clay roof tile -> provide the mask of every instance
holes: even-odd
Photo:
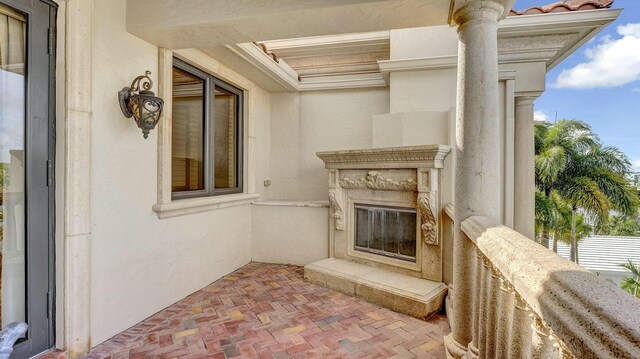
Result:
[[[577,11],[610,8],[615,0],[564,0],[562,1],[558,1],[548,5],[531,7],[520,11],[511,9],[509,16],[529,15],[562,12]]]

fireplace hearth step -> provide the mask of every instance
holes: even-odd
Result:
[[[339,291],[414,317],[421,319],[427,319],[442,308],[447,289],[446,284],[414,277],[371,266],[366,265],[343,259],[329,258],[306,265],[304,269],[304,277],[307,281]]]

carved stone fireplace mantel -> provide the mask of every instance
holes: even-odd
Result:
[[[305,269],[305,278],[330,286],[352,275],[348,273],[339,274],[335,268],[348,268],[348,272],[369,273],[367,279],[352,278],[353,285],[336,285],[336,289],[360,296],[358,290],[367,299],[419,317],[426,317],[441,305],[446,289],[442,281],[442,267],[440,178],[445,159],[451,149],[443,144],[372,149],[318,152],[317,156],[323,160],[329,173],[330,229],[330,259],[308,265]],[[406,299],[412,288],[432,288],[426,293],[409,295],[412,299]],[[395,278],[388,283],[376,283],[377,278]],[[395,283],[414,283],[408,288],[395,287]],[[343,278],[332,280],[325,280],[326,275]],[[378,271],[380,275],[371,275],[372,271]]]
[[[317,156],[324,161],[326,167],[329,171],[329,199],[331,206],[331,216],[333,220],[330,239],[332,256],[385,267],[411,275],[440,282],[442,278],[439,222],[441,206],[440,201],[440,171],[444,165],[444,160],[451,150],[446,145],[427,145],[373,149],[318,152]],[[360,253],[353,248],[354,239],[353,208],[356,203],[398,206],[416,209],[418,217],[418,229],[420,242],[416,251],[418,256],[415,263],[407,263],[391,258],[364,253]]]

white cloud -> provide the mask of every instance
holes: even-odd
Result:
[[[538,110],[534,112],[534,121],[541,122],[548,122],[549,120],[549,116],[543,111]]]
[[[635,159],[637,160],[632,161],[632,165],[635,171],[640,171],[640,159]]]
[[[578,89],[602,87],[617,87],[640,80],[640,23],[630,23],[625,25],[618,26],[617,33],[622,37],[615,39],[610,36],[604,36],[599,40],[597,45],[587,48],[584,53],[588,61],[579,64],[572,68],[563,70],[551,86],[558,88],[574,88]]]

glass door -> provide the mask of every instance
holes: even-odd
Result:
[[[54,102],[53,85],[55,4],[39,0],[0,0],[0,323],[3,330],[11,323],[22,322],[28,325],[26,336],[14,345],[11,358],[28,358],[49,349],[53,344],[53,216],[53,188]]]

